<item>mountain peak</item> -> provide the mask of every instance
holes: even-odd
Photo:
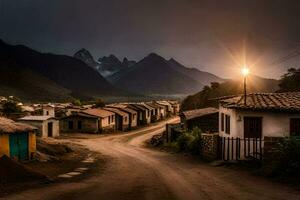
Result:
[[[92,55],[87,49],[83,48],[80,49],[80,50],[75,53],[73,57],[82,61],[88,65],[89,66],[94,68],[98,65],[97,64]]]

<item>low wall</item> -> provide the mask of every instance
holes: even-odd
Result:
[[[216,160],[218,157],[218,151],[219,141],[219,137],[218,133],[213,133],[215,134],[202,134],[202,155],[203,159],[210,161]]]

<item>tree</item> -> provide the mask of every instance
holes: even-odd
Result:
[[[279,92],[291,92],[300,91],[300,69],[290,68],[287,73],[282,76],[280,80],[279,87],[280,87]]]
[[[94,105],[94,108],[100,108],[105,107],[105,103],[100,99],[97,99]]]
[[[77,106],[81,106],[82,104],[80,100],[76,99],[75,98],[72,102],[73,105]]]
[[[17,102],[13,101],[8,101],[3,104],[2,112],[5,113],[3,114],[7,116],[13,113],[20,113],[22,111],[21,107],[17,105]]]

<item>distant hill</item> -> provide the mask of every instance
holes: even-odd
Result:
[[[58,55],[46,53],[40,53],[25,46],[20,45],[12,46],[14,45],[9,45],[0,40],[0,65],[3,76],[12,72],[16,72],[13,75],[21,78],[8,80],[1,79],[0,83],[2,87],[7,86],[12,92],[14,88],[17,91],[23,87],[32,92],[26,92],[29,96],[25,99],[35,99],[37,100],[45,98],[38,95],[33,95],[34,88],[39,87],[41,90],[50,91],[49,98],[60,96],[62,92],[66,97],[72,96],[79,97],[98,97],[104,95],[117,95],[120,93],[94,69],[88,66],[83,62],[70,56]]]
[[[189,110],[211,106],[216,107],[218,106],[218,101],[212,99],[224,96],[228,96],[232,95],[243,94],[243,79],[235,79],[233,80],[229,80],[224,82],[220,84],[218,83],[214,83],[209,86],[204,87],[201,91],[193,95],[188,96],[182,103],[181,108],[183,110]],[[277,80],[264,78],[252,75],[247,78],[247,92],[277,92],[278,88],[279,81]]]
[[[181,73],[197,81],[203,85],[210,85],[211,82],[222,82],[225,80],[213,74],[206,72],[201,71],[195,68],[188,68],[184,66],[174,59],[172,57],[168,62],[171,67]]]
[[[121,70],[113,75],[108,77],[108,80],[112,82],[116,87],[121,88],[125,88],[131,91],[139,93],[151,95],[156,94],[166,94],[170,95],[177,94],[190,94],[194,92],[198,91],[203,88],[204,85],[211,81],[222,81],[222,79],[218,77],[206,72],[202,72],[196,69],[187,68],[182,65],[173,59],[167,61],[162,57],[156,54],[152,53],[131,67]]]
[[[104,77],[108,77],[125,69],[132,66],[137,62],[129,60],[125,57],[121,62],[115,55],[111,55],[107,57],[105,56],[98,59],[99,65],[98,70],[102,76],[103,75]]]
[[[82,61],[88,65],[89,66],[96,69],[98,65],[98,64],[94,59],[91,53],[87,50],[83,48],[81,49],[75,53],[73,57]]]

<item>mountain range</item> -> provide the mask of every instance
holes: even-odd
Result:
[[[4,95],[8,94],[18,96],[27,100],[57,100],[66,99],[74,97],[82,98],[95,97],[102,95],[114,95],[120,93],[122,93],[116,89],[94,69],[90,67],[85,63],[79,60],[69,56],[46,53],[41,53],[22,45],[10,45],[0,40],[0,65],[1,75],[0,84],[1,86],[0,95]]]
[[[104,75],[106,79],[110,82],[117,88],[122,89],[126,89],[134,93],[150,95],[163,95],[182,94],[184,95],[196,92],[202,89],[204,85],[210,84],[212,82],[221,82],[225,80],[210,73],[201,71],[195,68],[187,68],[174,59],[167,60],[160,56],[154,53],[151,53],[139,62],[129,61],[125,57],[122,63],[116,56],[112,55],[98,59],[99,63],[98,70],[100,74]],[[91,57],[89,51],[85,53],[85,58],[80,58],[81,60],[86,62],[87,64],[96,62],[94,61],[90,61],[92,57]],[[73,57],[77,57],[78,51]]]
[[[59,55],[48,53],[42,53],[22,45],[10,45],[0,40],[0,94],[5,96],[14,95],[26,101],[60,101],[69,100],[75,98],[86,99],[90,99],[106,97],[117,97],[166,96],[174,96],[178,95],[185,96],[201,91],[204,87],[212,82],[217,82],[222,83],[226,80],[207,72],[201,71],[195,68],[188,68],[172,58],[168,60],[155,53],[150,54],[138,62],[125,58],[121,61],[114,55],[101,57],[96,61],[90,52],[86,49],[82,49],[76,52],[73,56]],[[262,85],[271,85],[267,88],[274,86],[273,81],[271,82],[261,77],[258,82]]]

